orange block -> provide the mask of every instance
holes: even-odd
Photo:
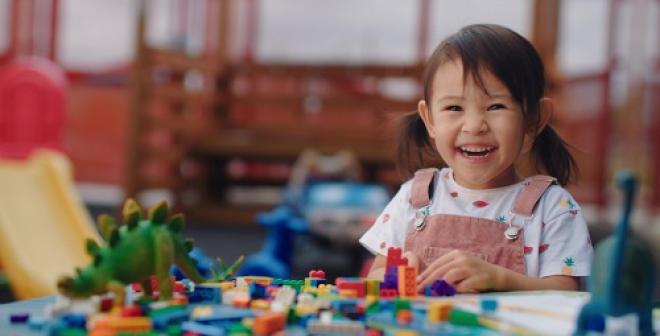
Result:
[[[399,295],[402,297],[412,297],[416,296],[416,283],[417,271],[415,267],[409,266],[399,266],[398,271],[398,285]]]
[[[148,317],[124,317],[112,315],[95,321],[90,331],[90,335],[113,335],[120,332],[144,332],[152,330],[151,321]]]
[[[267,312],[256,317],[254,321],[253,330],[254,334],[258,336],[263,335],[268,335],[273,333],[284,329],[286,325],[286,317],[283,313],[279,312]]]

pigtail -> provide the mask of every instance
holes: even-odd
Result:
[[[415,171],[426,166],[431,161],[430,158],[437,158],[438,155],[429,137],[425,126],[417,110],[404,115],[400,121],[400,132],[397,144],[397,150],[398,168],[401,175],[406,179],[411,177]]]
[[[578,173],[578,169],[575,160],[569,151],[568,146],[554,130],[550,126],[546,126],[536,138],[533,145],[532,150],[536,158],[536,166],[537,170],[541,164],[550,176],[557,178],[559,184],[563,186],[571,182]]]

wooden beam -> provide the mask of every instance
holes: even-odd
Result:
[[[561,0],[535,0],[533,10],[533,18],[531,40],[541,57],[545,65],[548,76],[548,81],[552,87],[558,84],[561,80],[561,73],[556,60],[559,25],[559,17]]]
[[[299,77],[363,77],[367,76],[378,77],[407,77],[419,79],[423,70],[423,64],[399,65],[385,65],[363,64],[358,65],[346,64],[294,64],[272,63],[263,63],[259,64],[236,64],[232,66],[231,71],[237,75],[259,75],[276,76]]]
[[[131,107],[130,113],[128,117],[126,149],[127,156],[126,161],[124,189],[126,197],[134,197],[141,189],[139,164],[143,154],[140,143],[140,135],[144,122],[143,117],[146,106],[147,93],[145,79],[148,66],[148,49],[146,45],[145,29],[146,23],[146,0],[139,0],[138,19],[136,38],[136,55],[133,65],[130,86],[132,94]]]

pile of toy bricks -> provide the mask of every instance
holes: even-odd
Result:
[[[184,279],[175,283],[173,300],[164,301],[143,297],[140,286],[128,286],[129,294],[124,305],[118,307],[110,296],[98,297],[86,301],[87,309],[74,308],[74,303],[66,303],[60,298],[56,304],[48,307],[45,316],[32,316],[17,323],[25,323],[33,329],[60,335],[113,335],[119,333],[128,333],[140,335],[160,334],[177,335],[268,335],[280,332],[290,335],[320,334],[325,335],[381,335],[406,331],[416,334],[455,332],[461,328],[460,323],[447,323],[454,311],[451,300],[427,300],[425,296],[452,296],[456,291],[442,279],[429,286],[421,297],[416,290],[416,268],[408,266],[399,249],[389,249],[387,261],[387,270],[384,281],[359,278],[337,278],[334,284],[327,284],[324,271],[311,271],[304,280],[287,280],[264,277],[246,276],[223,282],[196,284]]]

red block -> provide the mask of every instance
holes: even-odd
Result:
[[[380,298],[393,298],[398,296],[398,291],[395,289],[381,289],[380,292]]]
[[[388,269],[393,266],[407,266],[408,262],[407,258],[402,258],[402,252],[401,248],[392,247],[388,248],[388,249],[386,265],[386,269]]]
[[[340,278],[342,277],[336,279],[335,284],[338,290],[348,289],[355,290],[357,297],[365,297],[365,284],[363,280],[358,278]]]

